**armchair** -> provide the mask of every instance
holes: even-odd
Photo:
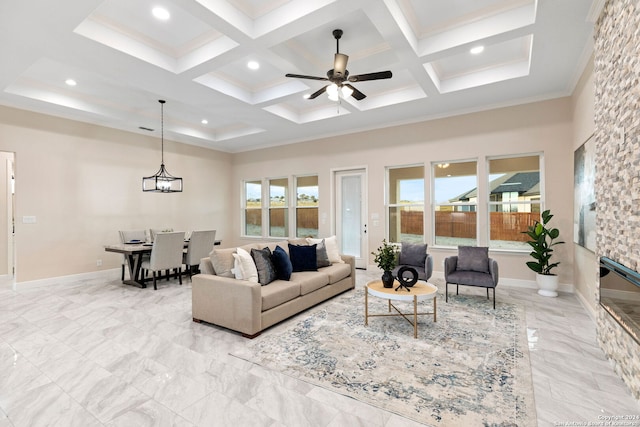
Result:
[[[489,299],[489,288],[493,288],[493,307],[495,310],[495,289],[498,283],[499,277],[498,265],[496,261],[488,257],[488,247],[483,247],[459,246],[457,256],[452,256],[445,258],[444,267],[444,272],[446,285],[445,296],[448,303],[448,284],[456,284],[456,293],[458,295],[459,285],[482,287],[486,288],[487,292],[487,299]]]
[[[399,269],[404,266],[413,267],[418,273],[418,280],[428,281],[432,274],[433,270],[433,257],[427,253],[427,244],[417,244],[406,242],[401,242],[401,249],[398,260],[398,264],[392,271],[393,276],[396,277]]]

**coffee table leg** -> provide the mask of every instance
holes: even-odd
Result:
[[[365,326],[368,326],[368,289],[365,285]]]
[[[417,338],[417,331],[418,327],[417,318],[417,297],[415,294],[413,298],[414,302],[414,338]]]
[[[436,307],[436,296],[434,296],[433,303],[433,308],[434,314],[433,312],[434,318],[434,322],[437,322],[436,317],[437,310]]]

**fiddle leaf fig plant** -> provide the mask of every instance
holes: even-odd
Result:
[[[561,241],[556,241],[559,237],[560,232],[557,228],[553,228],[548,225],[553,216],[548,209],[541,213],[542,222],[537,221],[522,233],[527,234],[531,240],[526,241],[533,249],[530,255],[534,260],[526,263],[527,266],[536,273],[544,275],[554,275],[551,270],[561,264],[558,262],[551,262],[554,250],[552,247],[565,242]]]

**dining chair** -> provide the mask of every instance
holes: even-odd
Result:
[[[121,243],[124,244],[131,241],[138,240],[142,243],[144,243],[146,239],[146,230],[129,230],[123,231],[119,231],[120,239]],[[121,274],[121,280],[124,281],[125,271],[125,267],[127,263],[127,256],[123,255],[122,269]]]
[[[214,247],[215,241],[216,230],[204,230],[202,231],[194,231],[192,232],[186,249],[183,255],[183,262],[189,274],[189,279],[193,274],[195,268],[196,271],[202,258],[207,257]]]
[[[169,271],[173,269],[178,276],[180,285],[182,285],[182,257],[184,245],[184,232],[169,232],[165,233],[160,233],[156,234],[153,244],[149,260],[143,261],[142,266],[143,270],[152,272],[154,289],[157,290],[157,286],[156,281],[159,275],[158,272],[165,270]]]
[[[172,232],[174,231],[173,228],[162,228],[158,229],[149,229],[150,242],[154,242],[155,238],[155,236],[159,233]]]

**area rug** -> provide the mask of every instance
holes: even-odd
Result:
[[[444,284],[435,282],[440,288],[437,300],[437,322],[430,316],[419,316],[418,340],[413,338],[413,328],[405,319],[398,317],[377,317],[369,319],[369,326],[364,326],[364,290],[358,289],[338,296],[264,332],[241,349],[234,351],[232,355],[262,366],[356,399],[427,425],[438,426],[533,426],[537,425],[525,324],[525,309],[518,305],[498,302],[494,311],[491,302],[481,295],[450,295],[449,303],[444,302]],[[369,313],[383,313],[387,311],[387,301],[369,296]],[[431,300],[420,302],[421,311],[432,311]],[[404,309],[409,312],[412,307],[410,302]]]

